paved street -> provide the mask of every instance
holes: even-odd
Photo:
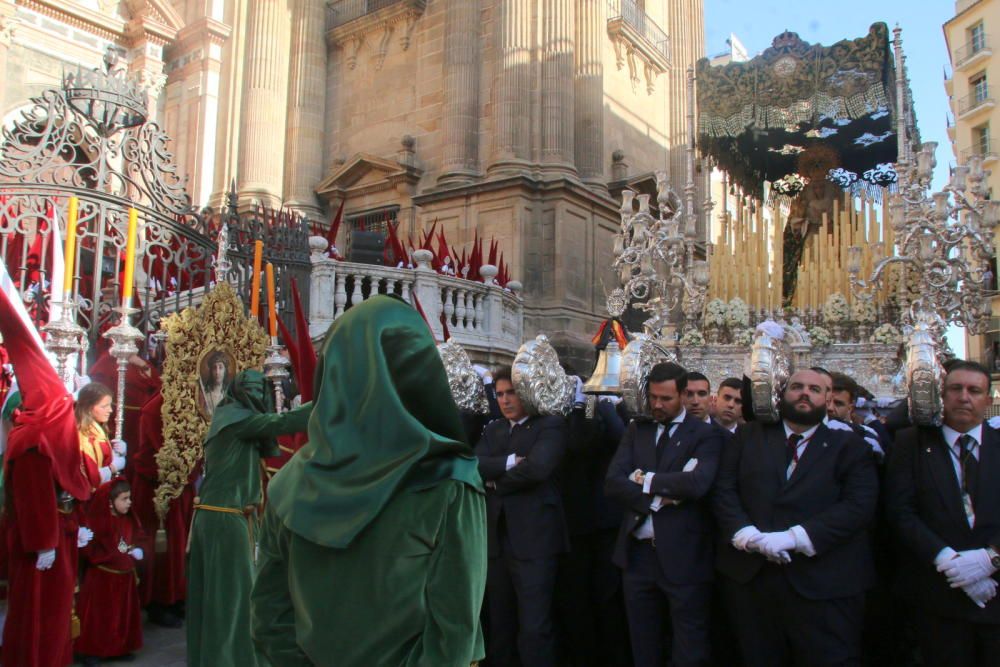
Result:
[[[136,655],[136,659],[131,662],[111,662],[103,664],[142,667],[182,667],[186,666],[185,653],[185,633],[184,628],[176,629],[168,629],[147,623],[144,626],[144,646]]]

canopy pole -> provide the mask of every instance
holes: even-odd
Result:
[[[906,87],[904,57],[902,48],[901,27],[897,24],[893,31],[893,47],[896,66],[895,70],[897,110],[897,166],[896,171],[902,181],[906,172],[905,166],[909,160],[909,143],[907,139],[907,122],[908,106],[906,98]]]

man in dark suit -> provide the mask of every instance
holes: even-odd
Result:
[[[783,390],[779,406],[782,421],[773,425],[752,422],[740,428],[725,449],[712,500],[723,542],[718,552],[717,563],[731,617],[737,627],[745,664],[752,667],[860,665],[860,646],[865,592],[875,580],[868,529],[875,512],[878,490],[875,462],[870,446],[852,432],[831,430],[822,423],[826,412],[826,393],[823,376],[812,370],[794,372]]]
[[[712,398],[710,382],[704,374],[696,371],[688,371],[685,380],[683,407],[687,413],[707,423],[714,423],[710,413]]]
[[[493,375],[496,396],[503,418],[489,423],[475,449],[486,488],[488,531],[487,599],[489,606],[489,634],[486,648],[490,667],[552,667],[556,662],[552,603],[558,555],[568,550],[569,542],[562,502],[554,477],[566,449],[566,428],[564,419],[556,416],[529,416],[512,383],[509,366],[497,370]]]
[[[713,399],[711,412],[714,421],[727,431],[734,434],[742,418],[742,381],[738,378],[730,377],[721,382]]]
[[[711,515],[706,500],[717,470],[722,447],[722,431],[685,412],[682,402],[686,376],[684,369],[672,362],[654,365],[646,379],[648,405],[653,420],[634,421],[629,426],[610,465],[605,486],[607,494],[626,507],[614,554],[615,563],[622,569],[625,601],[634,661],[639,667],[660,667],[666,663],[667,649],[665,642],[668,616],[673,637],[670,654],[674,667],[709,665],[708,619],[711,605],[712,555]]]
[[[1000,434],[983,421],[991,400],[989,371],[976,362],[962,361],[950,366],[943,387],[943,426],[912,427],[899,433],[889,459],[887,475],[887,515],[899,538],[901,547],[899,573],[900,594],[909,598],[917,607],[915,622],[924,663],[929,667],[983,667],[1000,665],[1000,603],[997,599],[1000,540]]]

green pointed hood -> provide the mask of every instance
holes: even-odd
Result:
[[[345,548],[377,516],[394,495],[405,489],[430,487],[451,478],[483,491],[472,448],[465,442],[459,411],[452,397],[442,362],[426,323],[413,308],[395,297],[377,296],[351,308],[331,326],[319,356],[314,383],[314,407],[309,423],[307,444],[275,475],[268,487],[269,503],[288,529],[313,542],[333,548]]]
[[[251,369],[238,373],[227,388],[223,398],[215,409],[208,432],[203,440],[206,444],[213,438],[218,436],[227,427],[250,417],[273,412],[273,396],[269,390],[267,378],[259,371]],[[273,437],[258,439],[258,449],[265,456],[277,454],[277,442]]]

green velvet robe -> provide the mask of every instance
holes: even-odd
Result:
[[[479,619],[486,578],[485,509],[482,493],[460,481],[449,480],[424,490],[408,490],[394,496],[371,525],[345,550],[315,544],[288,530],[269,506],[261,531],[257,578],[253,590],[253,634],[256,642],[273,667],[319,665],[342,667],[394,666],[466,667],[485,655]]]
[[[187,567],[188,596],[186,614],[188,667],[251,667],[268,664],[257,660],[250,633],[250,594],[254,571],[254,545],[250,535],[259,529],[256,517],[196,509],[191,529]],[[284,414],[248,414],[218,430],[215,424],[206,441],[205,454],[205,479],[200,489],[198,504],[241,510],[261,502],[261,458],[277,453],[272,437],[305,430],[312,404],[307,404]]]

